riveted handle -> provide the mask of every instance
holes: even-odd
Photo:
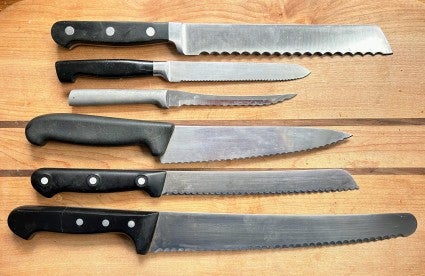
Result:
[[[80,44],[110,45],[117,46],[121,46],[141,44],[150,44],[154,43],[167,42],[169,38],[168,23],[162,22],[157,23],[153,22],[126,22],[104,21],[61,21],[54,23],[51,29],[51,34],[54,41],[61,46],[68,48],[71,48]]]
[[[117,192],[121,191],[142,190],[146,192],[153,197],[161,197],[166,175],[166,171],[149,171],[127,170],[111,170],[89,169],[44,168],[33,171],[31,178],[31,182],[35,190],[46,197],[51,197],[56,194],[62,192],[75,192],[96,193]]]
[[[87,145],[108,146],[141,145],[147,145],[154,156],[162,155],[165,151],[174,129],[174,125],[168,123],[143,121],[76,114],[62,114],[49,114],[40,116],[33,119],[27,124],[25,132],[27,139],[33,144],[41,146],[51,140],[70,143]]]
[[[129,236],[134,242],[138,253],[143,254],[147,254],[154,232],[158,216],[158,212],[146,212],[115,210],[101,209],[78,208],[51,206],[23,206],[15,209],[11,212],[8,218],[8,224],[10,229],[17,235],[25,239],[30,239],[33,234],[38,231],[45,231],[76,234],[89,234],[115,232],[123,233]]]

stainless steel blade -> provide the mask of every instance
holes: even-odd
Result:
[[[185,105],[198,105],[221,106],[255,106],[275,104],[293,98],[297,94],[256,96],[227,96],[209,95],[190,93],[182,91],[164,90],[151,90],[119,89],[75,89],[70,92],[69,97],[69,105],[74,106],[97,105],[120,104],[128,104],[147,103],[156,104],[164,108],[175,107],[179,107]]]
[[[237,53],[284,54],[334,54],[338,53],[345,54],[378,54],[391,54],[392,50],[384,34],[378,26],[370,25],[266,25],[216,24],[169,23],[169,38],[176,46],[179,52],[188,55],[198,55],[202,53]]]
[[[338,169],[322,169],[320,170],[299,170],[277,171],[167,171],[166,177],[162,193],[167,195],[176,194],[280,194],[293,193],[318,192],[343,191],[357,189],[358,187],[351,175],[344,170]]]
[[[176,213],[160,212],[149,252],[174,251],[234,250],[260,249],[325,245],[371,241],[400,236],[408,236],[416,231],[417,223],[415,217],[408,213],[388,214],[348,215],[289,216],[279,215],[246,215],[224,214]]]
[[[162,163],[196,162],[247,158],[280,154],[307,150],[325,146],[338,142],[351,137],[350,134],[332,130],[312,128],[296,127],[262,126],[251,127],[239,126],[176,126],[167,147],[166,152],[162,155],[160,159]]]
[[[190,81],[275,81],[292,80],[302,78],[308,75],[310,71],[303,67],[295,64],[275,63],[263,63],[241,62],[198,62],[176,61],[166,61],[162,62],[153,62],[153,75],[160,76],[171,82]]]

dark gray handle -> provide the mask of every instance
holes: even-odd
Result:
[[[54,24],[51,29],[51,34],[54,41],[61,46],[68,48],[71,48],[79,44],[113,45],[115,46],[122,45],[150,44],[154,43],[167,42],[169,38],[168,32],[168,23],[140,22],[125,22],[103,21],[59,21]]]
[[[153,197],[161,197],[166,175],[166,171],[149,171],[127,170],[111,170],[89,169],[42,168],[33,172],[31,178],[31,182],[35,190],[44,196],[49,197],[61,192],[75,192],[98,193],[137,190],[143,190]]]
[[[38,231],[46,231],[63,233],[82,234],[87,234],[117,232],[123,233],[129,236],[134,242],[138,253],[143,254],[147,254],[154,232],[158,216],[158,212],[143,212],[116,210],[100,209],[78,208],[49,206],[23,206],[15,209],[11,212],[8,218],[8,224],[10,229],[17,235],[25,239],[30,239],[33,234]]]
[[[52,140],[77,144],[105,146],[147,145],[154,156],[161,156],[165,151],[174,129],[174,125],[168,123],[143,121],[105,117],[75,114],[58,114],[49,114],[40,116],[33,119],[27,124],[25,132],[28,141],[33,144],[41,146]]]
[[[110,59],[101,59],[97,60],[74,60],[60,61],[56,62],[55,66],[58,79],[62,82],[74,82],[76,78],[81,75],[84,76],[88,76],[110,78],[132,77],[145,76],[153,76],[153,62],[151,61],[132,60]]]

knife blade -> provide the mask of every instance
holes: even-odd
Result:
[[[52,37],[56,43],[64,47],[71,48],[79,44],[129,45],[168,42],[174,43],[178,52],[187,55],[198,55],[202,53],[214,54],[252,53],[269,54],[347,54],[391,54],[392,50],[381,28],[375,25],[294,25],[272,24],[211,24],[164,22],[157,23],[153,22],[125,22],[103,21],[59,21],[52,26],[51,33]]]
[[[74,82],[77,76],[83,75],[88,76],[112,78],[147,76],[159,76],[170,82],[193,81],[281,81],[292,80],[305,77],[311,72],[304,67],[295,64],[273,63],[231,62],[200,62],[178,61],[147,61],[115,59],[100,59],[96,60],[74,60],[60,61],[56,62],[56,70],[58,78],[61,82]]]
[[[51,197],[60,192],[78,192],[97,193],[138,190],[143,190],[154,198],[163,195],[230,195],[253,194],[277,194],[323,192],[344,191],[358,189],[356,182],[346,170],[338,169],[298,170],[276,171],[155,171],[125,170],[77,169],[55,168],[41,168],[32,173],[31,179],[32,187],[45,197]]]
[[[104,105],[125,104],[151,103],[163,108],[178,107],[185,105],[232,106],[259,106],[275,104],[288,100],[296,96],[296,94],[266,95],[267,96],[226,96],[198,94],[181,91],[169,90],[162,90],[110,89],[76,89],[70,91],[69,98],[69,105],[74,106]]]
[[[260,126],[175,126],[169,123],[142,121],[76,114],[48,114],[34,118],[27,124],[25,132],[27,140],[35,145],[44,145],[47,141],[52,140],[77,144],[105,146],[146,145],[154,156],[160,156],[161,163],[175,163],[213,161],[257,157],[309,150],[334,144],[352,136],[343,132],[325,129],[301,127]]]
[[[22,206],[13,210],[8,217],[8,224],[10,229],[21,238],[28,239],[37,231],[49,231],[63,233],[88,234],[111,232],[117,232],[127,234],[135,243],[136,251],[141,254],[152,252],[177,251],[251,250],[292,247],[316,246],[363,242],[387,239],[400,236],[407,237],[415,232],[417,225],[416,219],[412,214],[406,213],[373,214],[359,215],[274,215],[221,214],[197,213],[147,212],[99,209],[38,206]]]

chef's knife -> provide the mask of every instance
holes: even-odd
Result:
[[[141,145],[147,145],[154,156],[161,156],[160,161],[164,163],[197,162],[246,158],[273,155],[307,150],[330,145],[348,138],[352,135],[342,132],[326,129],[299,127],[265,126],[181,126],[168,123],[143,121],[76,114],[47,114],[33,119],[27,124],[25,132],[28,141],[39,146],[44,145],[47,141],[52,140],[78,144],[106,146]]]
[[[416,219],[412,214],[406,213],[373,214],[363,215],[273,215],[220,214],[198,213],[150,212],[61,207],[33,206],[21,206],[11,212],[8,218],[8,225],[14,233],[24,239],[28,239],[37,231],[49,231],[62,233],[85,234],[115,232],[127,234],[134,242],[138,253],[145,254],[151,252],[174,251],[241,250],[330,245],[371,241],[386,239],[401,236],[409,236],[415,232],[417,225]]]
[[[198,55],[202,53],[226,53],[230,53],[290,54],[368,54],[391,54],[392,50],[383,32],[378,26],[372,25],[293,25],[271,24],[210,24],[188,23],[121,22],[105,21],[59,21],[52,26],[51,35],[57,44],[69,48],[81,44],[130,45],[141,44],[149,44],[163,42],[173,42],[180,53],[187,55]]]
[[[125,104],[151,103],[163,108],[178,107],[185,105],[198,105],[221,106],[259,106],[275,104],[293,98],[297,94],[268,95],[262,96],[229,96],[209,95],[190,93],[182,91],[162,90],[106,89],[76,89],[70,91],[69,98],[69,105],[74,106],[102,105]]]
[[[273,63],[233,62],[200,62],[178,61],[148,61],[134,60],[112,59],[100,59],[96,60],[76,60],[60,61],[56,62],[56,70],[58,78],[62,82],[74,82],[76,77],[81,75],[90,76],[112,78],[147,76],[159,76],[170,82],[193,81],[277,81],[292,80],[302,78],[306,76],[311,72],[305,68],[295,64]]]
[[[343,191],[357,189],[357,185],[349,173],[344,170],[338,169],[271,171],[156,171],[122,170],[80,169],[41,168],[32,173],[31,182],[34,188],[43,196],[50,197],[60,192],[79,192],[96,193],[138,190],[143,190],[153,197],[160,197],[161,195],[204,194],[235,195],[240,194],[277,194]]]

